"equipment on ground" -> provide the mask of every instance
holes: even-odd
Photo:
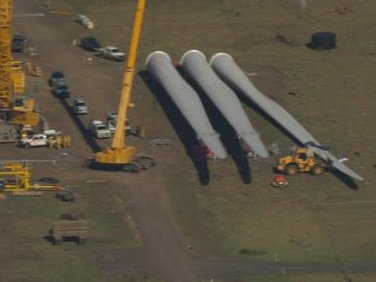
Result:
[[[288,185],[288,181],[286,180],[285,176],[281,175],[276,175],[273,180],[272,179],[271,185],[276,188],[283,188],[287,186]]]
[[[313,152],[313,151],[308,148],[298,148],[293,151],[292,155],[285,157],[283,157],[278,160],[278,164],[276,168],[277,170],[282,172],[288,175],[295,175],[302,172],[310,173],[313,175],[320,175],[324,173],[324,164],[320,160]]]
[[[49,232],[54,245],[60,245],[63,241],[69,239],[75,239],[78,245],[85,244],[88,236],[88,219],[82,214],[68,213],[66,214],[62,214],[58,220],[54,221],[51,228]]]
[[[3,122],[0,122],[0,143],[16,143],[18,140],[18,135],[16,127],[13,125],[4,124]]]
[[[64,187],[56,184],[43,184],[36,182],[32,184],[31,177],[31,168],[29,164],[25,162],[18,162],[7,162],[3,163],[0,167],[0,196],[5,192],[11,192],[15,195],[27,195],[38,196],[44,193],[41,191],[53,191],[64,190]]]
[[[127,111],[131,104],[130,102],[130,98],[134,77],[136,57],[137,53],[145,5],[146,0],[138,0],[137,8],[133,28],[128,57],[123,79],[123,85],[120,99],[115,133],[112,141],[111,148],[96,153],[93,160],[89,160],[88,164],[89,168],[101,170],[116,170],[136,172],[140,171],[140,169],[146,169],[155,166],[154,160],[148,157],[141,157],[136,155],[136,148],[133,146],[126,146],[125,141],[125,127],[127,116]]]

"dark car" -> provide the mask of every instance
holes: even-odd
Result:
[[[58,98],[69,98],[70,96],[70,91],[67,85],[61,85],[57,84],[59,85],[55,85],[52,91],[53,91],[53,95]]]
[[[51,74],[51,76],[48,82],[51,87],[53,87],[57,85],[64,85],[65,83],[65,77],[62,71],[56,71]]]
[[[24,49],[27,45],[28,44],[28,40],[23,36],[19,35],[14,35],[12,39],[11,49],[13,53],[23,53]]]
[[[81,45],[79,46],[88,51],[97,51],[101,46],[97,39],[96,38],[91,36],[88,36],[86,37],[81,38],[80,44]]]

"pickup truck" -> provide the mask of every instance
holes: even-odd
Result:
[[[119,50],[117,47],[111,46],[106,46],[108,47],[99,48],[98,51],[98,56],[101,57],[114,61],[118,61],[118,62],[126,60],[125,59],[125,53],[120,51]]]
[[[37,147],[46,147],[48,144],[48,136],[45,134],[34,134],[33,136],[21,138],[19,141],[19,146],[24,148]]]
[[[89,123],[89,129],[92,134],[98,139],[104,139],[109,138],[111,137],[111,133],[107,126],[101,121],[99,120],[91,120]]]
[[[37,147],[49,147],[57,144],[57,139],[58,141],[59,137],[64,137],[61,133],[60,131],[57,131],[53,129],[49,129],[51,130],[44,130],[43,133],[37,133],[35,134],[22,136],[19,140],[18,145],[20,147],[26,148]]]
[[[114,135],[116,128],[118,114],[117,112],[111,112],[107,114],[106,123],[112,135],[113,133]],[[127,119],[124,127],[126,135],[129,135],[132,129],[129,123],[128,119]]]

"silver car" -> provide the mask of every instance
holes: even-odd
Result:
[[[73,102],[73,109],[76,114],[88,114],[88,108],[86,102],[81,98],[75,98]]]

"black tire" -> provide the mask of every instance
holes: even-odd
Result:
[[[291,175],[289,176],[295,175],[299,173],[299,169],[298,165],[294,163],[291,163],[287,165],[286,166],[284,171],[286,175]]]
[[[25,143],[23,147],[27,149],[31,147],[29,143]]]
[[[324,172],[324,167],[320,164],[316,164],[311,168],[310,173],[313,175],[322,175]]]

